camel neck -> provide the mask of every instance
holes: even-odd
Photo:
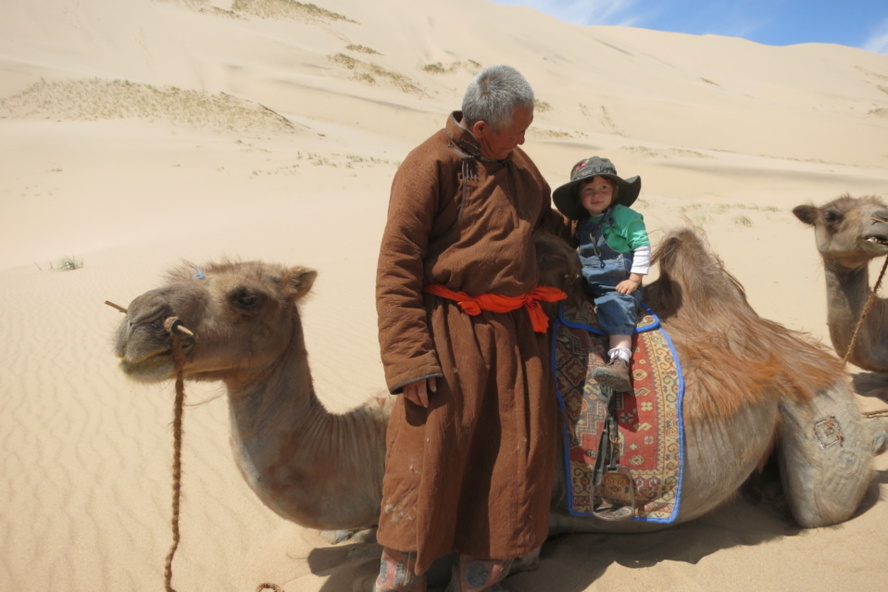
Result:
[[[830,337],[837,352],[841,355],[845,355],[850,344],[853,331],[859,320],[866,301],[870,293],[868,268],[864,266],[854,269],[850,269],[836,265],[827,264],[825,266],[825,276],[827,288],[827,318]]]
[[[254,440],[275,439],[290,433],[304,425],[313,423],[327,415],[327,411],[316,397],[301,329],[297,329],[286,349],[273,364],[265,368],[232,376],[224,380],[228,391],[231,418],[235,436],[248,448]]]
[[[381,410],[375,411],[365,406],[340,415],[329,413],[318,399],[314,391],[302,335],[299,331],[288,349],[262,376],[253,376],[248,379],[228,382],[233,453],[246,482],[266,505],[279,514],[307,526],[319,528],[349,528],[372,524],[378,511],[378,501],[368,502],[364,491],[343,491],[338,486],[344,473],[371,484],[371,492],[381,488],[383,456],[368,454],[368,450],[384,450],[385,420]]]
[[[827,286],[827,292],[829,299],[834,296],[839,297],[852,306],[856,304],[862,306],[869,293],[869,277],[867,265],[853,269],[826,262],[824,267]]]

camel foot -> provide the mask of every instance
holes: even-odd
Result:
[[[537,548],[537,549],[525,555],[514,559],[510,568],[509,575],[512,575],[523,572],[535,571],[539,566],[541,548]]]
[[[351,529],[331,530],[321,531],[322,536],[332,544],[335,545],[347,541],[358,543],[376,543],[376,527],[364,529]]]
[[[872,418],[865,421],[872,426],[873,434],[873,445],[875,454],[880,455],[888,451],[888,419],[882,418]]]

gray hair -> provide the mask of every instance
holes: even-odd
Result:
[[[532,88],[522,74],[512,67],[505,65],[495,65],[487,68],[478,73],[466,90],[462,104],[463,122],[468,127],[479,121],[485,121],[496,134],[510,124],[516,109],[534,107],[534,94]]]

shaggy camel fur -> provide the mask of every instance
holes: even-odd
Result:
[[[814,228],[816,245],[823,261],[827,289],[828,323],[830,338],[835,351],[860,368],[876,372],[888,372],[888,301],[883,298],[876,298],[864,318],[853,349],[849,352],[854,331],[872,292],[869,281],[868,264],[874,259],[888,255],[888,208],[878,198],[871,196],[856,198],[845,195],[820,207],[801,205],[792,210],[798,219]]]
[[[375,525],[379,511],[388,405],[373,401],[342,415],[330,414],[315,395],[297,303],[310,289],[316,273],[303,267],[231,262],[205,266],[197,278],[191,266],[172,271],[165,285],[135,298],[118,330],[116,348],[122,370],[133,379],[152,383],[175,377],[170,335],[164,328],[165,319],[177,316],[194,334],[181,336],[185,354],[185,380],[219,380],[227,386],[235,459],[245,479],[263,503],[287,519],[317,529],[359,529]],[[692,230],[670,233],[657,252],[661,278],[647,287],[647,296],[674,341],[685,371],[685,414],[687,454],[682,503],[677,522],[695,519],[727,501],[776,448],[785,487],[796,522],[807,528],[845,521],[854,513],[871,482],[875,432],[861,418],[839,360],[808,339],[760,317],[748,306],[743,290]],[[657,529],[663,525],[632,521],[613,522],[570,516],[557,503],[552,512],[552,531],[635,532]],[[575,277],[573,250],[554,240],[539,248],[553,282]],[[828,419],[842,438],[828,443],[818,436],[818,423]]]

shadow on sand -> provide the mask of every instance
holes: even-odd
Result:
[[[505,582],[511,592],[578,592],[588,589],[613,563],[628,568],[645,568],[666,561],[694,564],[721,550],[741,546],[755,546],[775,539],[797,536],[802,531],[793,521],[783,497],[775,468],[766,466],[760,477],[747,483],[741,496],[714,512],[695,521],[644,534],[576,534],[554,537],[543,545],[537,570],[513,574]],[[315,575],[328,577],[321,590],[325,592],[360,591],[371,592],[379,566],[381,547],[374,542],[357,542],[313,549],[308,556],[309,568]],[[888,374],[860,372],[852,375],[854,389],[868,406],[881,409],[881,403],[888,403]],[[854,517],[866,514],[880,501],[880,486],[888,484],[888,469],[875,471],[873,480]],[[429,592],[443,592],[455,557],[450,556],[436,563],[429,575]]]
[[[539,567],[533,571],[514,574],[507,579],[506,586],[511,592],[575,592],[585,590],[613,564],[631,568],[646,568],[667,560],[695,564],[708,556],[721,550],[739,546],[754,546],[774,539],[797,536],[801,531],[783,511],[769,500],[754,505],[739,497],[724,507],[701,519],[652,533],[636,534],[572,534],[552,538],[544,544],[540,557]],[[360,591],[371,592],[378,569],[381,547],[374,543],[354,543],[313,549],[308,557],[310,570],[316,575],[329,577],[321,590],[325,592]],[[446,584],[453,557],[436,564],[429,576],[429,592],[442,592]],[[867,512],[879,499],[879,485],[888,482],[888,471],[880,471],[864,499],[858,514]]]

